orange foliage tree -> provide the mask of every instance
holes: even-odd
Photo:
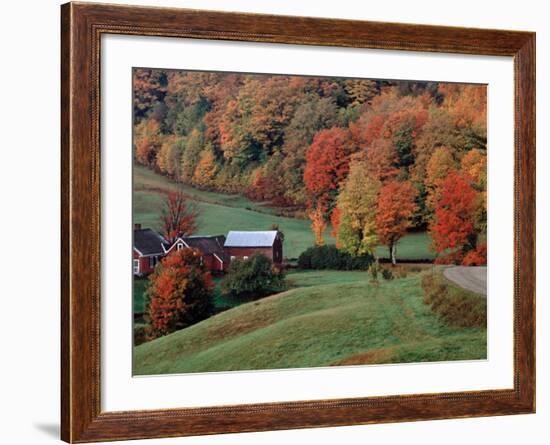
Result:
[[[480,242],[474,250],[470,250],[464,257],[462,264],[466,266],[479,266],[487,264],[487,246],[486,242]]]
[[[378,198],[378,205],[376,218],[377,232],[379,241],[388,247],[392,264],[396,264],[396,245],[400,238],[405,235],[407,231],[412,225],[412,218],[417,207],[415,200],[417,195],[417,191],[410,181],[401,182],[395,181],[390,181],[381,187]]]
[[[304,171],[304,180],[308,197],[308,206],[312,209],[318,208],[329,214],[332,209],[338,190],[340,182],[347,176],[349,169],[349,159],[351,146],[349,133],[346,129],[335,127],[318,132],[306,153],[306,163]]]
[[[427,204],[430,209],[434,209],[441,195],[441,186],[450,173],[456,169],[456,164],[451,150],[446,147],[438,147],[433,153],[427,165],[425,184],[428,193],[427,200]]]
[[[187,236],[193,234],[197,228],[197,221],[199,214],[198,208],[191,202],[187,198],[183,192],[179,191],[177,192],[171,192],[166,196],[161,213],[161,226],[163,236],[170,242],[174,242],[177,237],[182,236]]]
[[[180,157],[180,152],[179,147],[176,142],[178,142],[174,136],[168,136],[164,138],[156,157],[157,167],[163,173],[173,177],[179,177]]]
[[[399,174],[399,170],[397,167],[398,158],[397,153],[391,141],[386,139],[380,139],[375,141],[367,148],[367,164],[369,173],[375,178],[382,182],[388,180],[395,178]]]
[[[478,192],[474,190],[468,177],[458,172],[451,172],[441,184],[441,196],[436,205],[434,220],[430,228],[430,232],[435,250],[438,254],[437,263],[461,263],[465,255],[469,251],[476,248],[477,238],[475,227],[475,218],[476,204]]]
[[[325,214],[321,207],[317,206],[314,210],[309,213],[309,217],[311,221],[311,228],[314,235],[316,245],[321,246],[325,244],[324,239],[324,232],[327,226]]]
[[[330,220],[332,228],[331,231],[331,236],[337,239],[337,235],[339,230],[339,225],[340,227],[342,213],[339,207],[335,207],[330,216]],[[338,248],[338,240],[336,244]]]
[[[138,162],[144,165],[151,167],[156,166],[156,158],[162,144],[162,136],[160,133],[159,123],[153,119],[146,120],[142,120],[135,128],[134,138],[135,148],[135,157]]]
[[[200,159],[198,162],[192,178],[193,184],[200,188],[207,189],[211,188],[214,184],[215,177],[218,172],[219,168],[216,162],[216,158],[211,149],[205,148],[201,155]]]
[[[186,327],[205,319],[212,314],[213,306],[213,299],[212,295],[213,283],[210,274],[203,264],[199,250],[188,248],[172,252],[159,263],[154,272],[149,278],[147,292],[149,327],[149,334],[153,339]]]
[[[482,189],[486,186],[487,174],[487,158],[484,151],[477,149],[472,149],[465,154],[461,161],[461,167],[462,171],[470,176],[474,182],[476,186]]]
[[[462,172],[470,177],[473,182],[474,188],[480,192],[477,200],[476,215],[476,230],[480,233],[486,233],[487,229],[487,158],[484,150],[472,149],[461,159],[461,168]]]

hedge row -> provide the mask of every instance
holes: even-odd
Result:
[[[373,256],[367,255],[356,257],[337,249],[335,245],[324,245],[320,246],[310,247],[301,254],[298,259],[298,267],[301,269],[322,269],[345,270],[367,270],[374,260]]]
[[[422,279],[422,287],[424,291],[424,303],[430,306],[431,310],[436,314],[447,324],[452,326],[467,327],[486,327],[487,323],[487,302],[486,298],[472,293],[454,286],[450,286],[440,274],[436,273],[426,274]]]

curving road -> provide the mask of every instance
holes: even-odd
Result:
[[[445,277],[459,286],[467,290],[486,296],[487,294],[487,266],[474,267],[456,266],[447,268],[443,272]]]

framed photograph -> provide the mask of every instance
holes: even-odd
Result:
[[[72,443],[465,417],[534,413],[535,407],[535,33],[525,32],[110,5],[68,3],[62,6],[62,139],[62,439]]]

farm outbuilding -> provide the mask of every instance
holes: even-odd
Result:
[[[185,248],[193,248],[198,250],[201,254],[203,262],[212,273],[222,273],[228,270],[231,260],[238,258],[247,259],[256,253],[263,254],[276,264],[281,264],[283,259],[283,241],[279,231],[230,231],[226,237],[222,235],[178,237],[172,244],[161,235],[150,228],[142,229],[140,224],[136,224],[134,228],[133,273],[138,276],[144,276],[153,272],[156,265],[167,255],[173,251]]]
[[[236,258],[247,259],[255,253],[259,253],[264,255],[270,259],[274,264],[281,264],[283,259],[283,243],[281,235],[276,229],[269,231],[229,231],[224,246],[225,254],[232,260]]]
[[[172,246],[168,249],[166,253],[170,253],[174,249],[179,250],[185,248],[194,248],[201,252],[202,258],[204,263],[209,270],[214,273],[219,273],[225,271],[229,264],[229,262],[224,251],[225,236],[221,235],[217,235],[213,236],[196,236],[180,237],[176,239]]]
[[[169,246],[169,242],[163,237],[155,231],[151,229],[142,229],[140,224],[135,224],[133,236],[133,275],[143,276],[152,273],[156,264],[166,255],[166,250]]]

